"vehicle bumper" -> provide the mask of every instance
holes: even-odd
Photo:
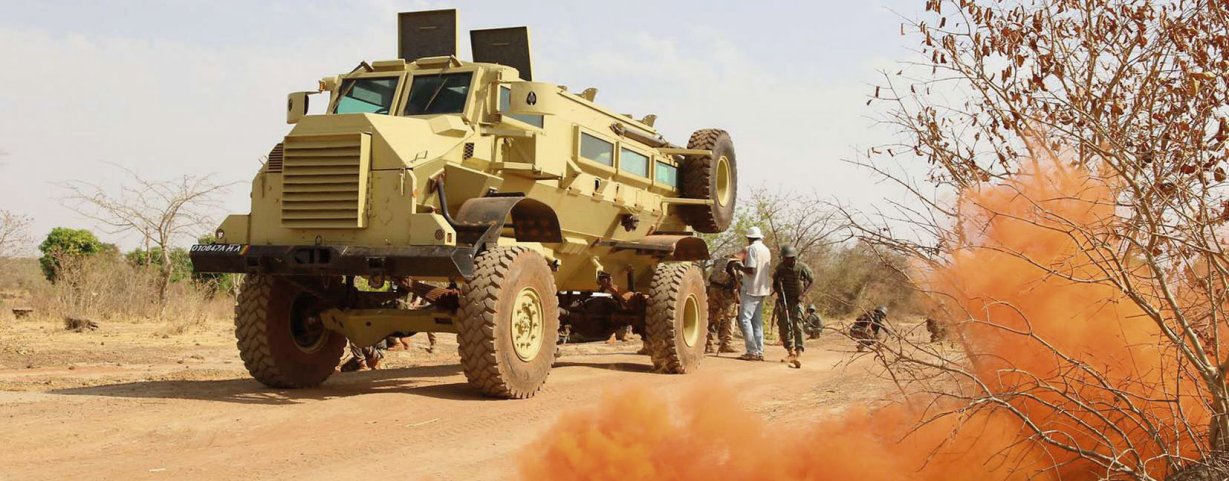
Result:
[[[425,277],[468,278],[472,276],[474,265],[474,254],[468,247],[442,246],[375,247],[343,246],[264,246],[231,244],[227,245],[193,245],[189,253],[196,273],[239,273],[285,275],[328,275],[332,276],[363,275],[383,275],[393,277]]]

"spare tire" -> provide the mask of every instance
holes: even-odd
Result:
[[[710,155],[693,155],[685,157],[681,171],[681,192],[683,197],[688,198],[711,200],[712,205],[683,205],[678,207],[678,213],[686,223],[701,233],[720,233],[729,228],[733,221],[737,197],[737,173],[735,152],[731,138],[726,131],[717,129],[704,129],[694,132],[689,140],[687,148],[712,151]]]

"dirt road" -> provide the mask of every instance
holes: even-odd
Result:
[[[225,325],[208,326],[195,333],[165,336],[141,325],[105,325],[99,332],[74,334],[29,322],[0,328],[0,481],[85,479],[100,480],[294,479],[303,480],[373,479],[512,480],[517,453],[552,424],[562,411],[591,405],[607,389],[644,381],[668,396],[685,390],[688,383],[720,381],[732,387],[749,410],[782,422],[834,415],[851,405],[877,398],[890,387],[871,373],[868,359],[845,365],[850,343],[834,336],[814,342],[800,371],[775,362],[753,363],[709,357],[697,376],[652,375],[647,357],[634,354],[640,343],[567,345],[543,391],[528,401],[503,401],[474,397],[456,363],[454,336],[443,336],[435,354],[425,353],[420,339],[411,351],[391,353],[386,370],[336,375],[321,388],[297,391],[268,390],[245,376]],[[769,352],[775,359],[784,353],[778,349]]]

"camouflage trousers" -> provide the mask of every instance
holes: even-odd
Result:
[[[730,346],[733,338],[733,321],[737,314],[738,298],[736,294],[726,289],[716,288],[709,288],[707,292],[709,305],[709,321],[706,347],[710,349],[714,346],[714,340],[718,341],[719,346]]]
[[[806,332],[804,328],[803,314],[803,307],[800,301],[780,300],[777,305],[777,318],[781,341],[786,349],[800,352],[805,350]]]

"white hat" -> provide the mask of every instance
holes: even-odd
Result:
[[[746,237],[750,239],[763,239],[763,235],[760,228],[753,226],[747,231]]]

